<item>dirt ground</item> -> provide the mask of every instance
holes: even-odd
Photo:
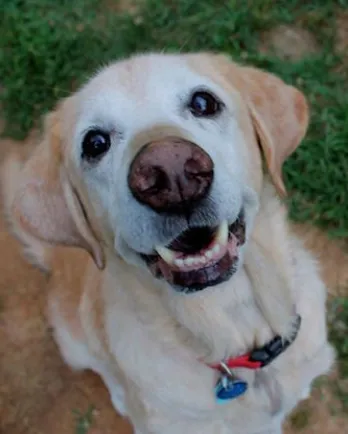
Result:
[[[0,217],[0,408],[0,434],[131,434],[132,430],[129,424],[118,415],[111,406],[108,394],[99,378],[91,373],[73,373],[62,362],[45,319],[46,278],[22,259],[18,243],[8,233],[4,220]],[[348,258],[339,247],[318,230],[299,225],[295,230],[307,239],[308,247],[314,251],[322,261],[323,276],[332,294],[348,282]],[[333,434],[347,432],[348,420],[338,415],[334,416],[330,413],[331,402],[316,389],[311,399],[304,403],[305,411],[306,426],[300,430],[303,434],[316,433],[328,433]],[[0,162],[14,143],[9,140],[0,140]],[[296,432],[287,425],[286,433],[290,434]],[[86,415],[93,408],[90,420]]]

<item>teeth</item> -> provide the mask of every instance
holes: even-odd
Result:
[[[173,251],[165,247],[161,246],[158,246],[155,248],[157,252],[162,258],[166,263],[170,264],[170,265],[174,263],[175,257],[175,255]]]
[[[216,242],[217,243],[223,246],[224,246],[227,244],[228,240],[228,234],[229,230],[228,227],[228,223],[225,219],[220,225],[217,232],[215,240]]]
[[[190,257],[186,258],[184,261],[185,265],[190,266],[194,264],[195,260],[194,258]]]
[[[220,250],[220,246],[221,245],[217,244],[213,247],[212,252],[214,253],[218,253]]]
[[[184,263],[184,260],[182,259],[176,259],[174,262],[175,265],[179,267],[183,267]]]
[[[184,258],[177,258],[179,252],[175,252],[166,247],[158,246],[155,248],[160,257],[167,263],[170,265],[174,265],[180,268],[190,267],[193,265],[203,265],[213,258],[227,245],[228,241],[228,221],[223,221],[220,225],[217,231],[213,244],[210,249],[201,254],[202,255],[191,256]]]
[[[211,259],[213,256],[213,251],[211,250],[209,250],[205,252],[205,256],[209,259]]]

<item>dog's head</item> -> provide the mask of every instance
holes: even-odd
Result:
[[[89,250],[100,269],[111,255],[117,255],[127,262],[148,269],[156,278],[164,280],[177,290],[191,292],[215,285],[230,278],[237,269],[256,214],[263,180],[261,147],[271,177],[280,194],[285,194],[281,171],[283,162],[298,146],[306,130],[308,119],[307,104],[302,94],[273,75],[251,68],[238,66],[223,56],[210,54],[180,55],[153,54],[134,57],[103,69],[75,94],[61,102],[56,110],[48,116],[43,140],[25,166],[13,206],[13,216],[25,231],[40,239],[51,243],[79,246]]]

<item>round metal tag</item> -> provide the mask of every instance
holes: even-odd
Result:
[[[223,375],[218,381],[215,388],[215,392],[216,398],[218,403],[225,403],[230,400],[237,398],[242,395],[246,392],[248,388],[248,384],[244,381],[237,378],[234,378],[228,375]]]

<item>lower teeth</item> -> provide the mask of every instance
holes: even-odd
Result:
[[[203,264],[214,258],[213,257],[220,252],[221,248],[227,244],[228,240],[228,225],[227,221],[223,221],[220,225],[216,233],[215,239],[213,243],[215,245],[200,255],[183,258],[178,258],[176,257],[179,253],[168,248],[160,246],[156,247],[156,251],[163,260],[170,265],[175,265],[179,267],[189,266]]]

